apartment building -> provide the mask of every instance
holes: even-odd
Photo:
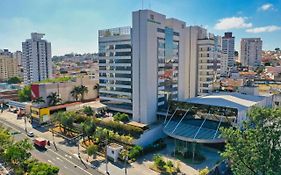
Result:
[[[225,32],[224,36],[222,38],[222,49],[221,66],[221,75],[226,76],[227,76],[230,70],[234,67],[235,63],[235,38],[232,34],[232,32]]]
[[[9,78],[18,76],[18,62],[17,58],[14,58],[12,53],[7,49],[3,49],[5,50],[2,52],[0,52],[0,81],[7,81]]]
[[[240,62],[241,62],[243,66],[247,66],[251,68],[255,68],[261,65],[262,49],[262,42],[261,38],[242,38],[240,44]]]
[[[132,113],[132,60],[131,31],[131,27],[120,27],[111,29],[99,30],[99,91],[100,101],[108,106],[109,109],[128,113]]]
[[[22,43],[22,63],[24,74],[24,83],[27,84],[44,80],[52,77],[52,70],[51,49],[51,43],[47,42],[48,41],[41,39],[43,38],[45,34],[37,33],[31,33],[31,39],[27,39],[26,41]]]
[[[220,70],[221,48],[221,37],[217,36],[212,35],[214,34],[209,34],[209,36],[205,38],[199,38],[198,45],[198,86],[197,95],[205,95],[212,92],[213,91],[217,88],[219,82],[220,76]]]

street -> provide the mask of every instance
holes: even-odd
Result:
[[[91,167],[78,158],[78,156],[70,155],[64,151],[59,149],[57,151],[53,145],[47,147],[47,150],[41,151],[43,150],[37,150],[35,147],[31,152],[33,157],[43,162],[45,162],[51,164],[60,168],[59,174],[62,175],[101,175],[101,173]],[[0,118],[0,123],[1,123],[8,128],[10,128],[15,134],[13,134],[14,138],[16,141],[21,140],[27,138],[32,142],[32,139],[27,136],[26,135],[24,129],[17,126],[7,121]]]

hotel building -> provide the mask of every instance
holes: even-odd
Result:
[[[141,10],[133,12],[132,17],[132,29],[128,28],[122,28],[99,30],[99,40],[100,96],[101,101],[109,106],[110,109],[123,112],[132,113],[134,121],[150,124],[157,120],[157,115],[166,115],[170,101],[176,101],[201,95],[206,94],[213,90],[213,83],[219,76],[220,63],[221,39],[213,34],[208,34],[206,29],[198,26],[191,26],[187,27],[185,22],[172,18],[168,18],[164,15],[150,10]]]

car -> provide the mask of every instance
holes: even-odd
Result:
[[[27,132],[27,135],[30,137],[34,137],[34,133],[32,132]]]

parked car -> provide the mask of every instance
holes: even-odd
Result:
[[[27,132],[27,136],[32,137],[34,137],[34,133],[32,132]]]

